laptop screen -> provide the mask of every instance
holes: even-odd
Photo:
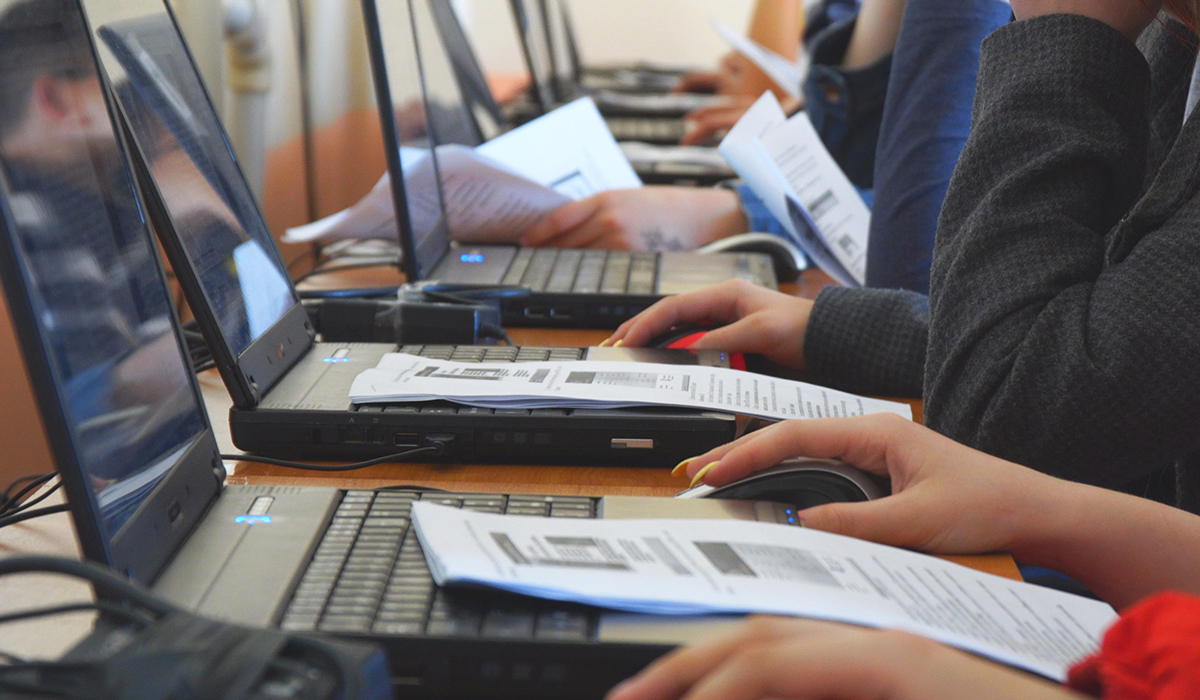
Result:
[[[5,282],[32,372],[49,374],[36,383],[51,440],[60,467],[77,464],[96,504],[105,547],[133,526],[136,512],[208,426],[185,353],[175,329],[171,301],[105,96],[78,5],[70,0],[0,0],[0,225],[5,235]]]
[[[553,109],[556,97],[554,68],[544,21],[545,17],[537,0],[511,0],[511,5],[522,45],[539,105],[544,114]]]
[[[423,48],[433,40],[439,40],[444,48],[471,116],[483,141],[490,140],[504,131],[508,121],[493,97],[485,75],[459,19],[452,0],[427,0],[438,33],[430,40],[426,39],[427,30],[421,29],[423,22],[422,11],[417,14],[419,34]],[[426,1],[418,0],[418,6]]]
[[[170,217],[232,357],[238,357],[299,302],[277,250],[179,32],[161,0],[83,0],[97,38],[98,51]]]

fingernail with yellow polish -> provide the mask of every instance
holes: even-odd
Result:
[[[715,466],[720,462],[712,462],[701,469],[693,478],[689,487],[692,488],[702,483],[703,477]]]
[[[687,465],[695,458],[690,458],[684,460],[674,467],[671,473],[672,476],[678,476],[685,472]]]
[[[619,340],[618,340],[614,343],[613,347],[621,347],[623,344],[623,339]]]
[[[607,338],[599,343],[599,347],[608,347],[611,342],[611,338]]]

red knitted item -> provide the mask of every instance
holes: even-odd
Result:
[[[1106,632],[1100,651],[1070,668],[1067,686],[1109,700],[1200,700],[1200,597],[1168,592],[1155,595],[1125,610],[1118,621]]]

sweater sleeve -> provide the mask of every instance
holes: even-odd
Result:
[[[854,393],[917,398],[921,393],[928,327],[928,298],[910,291],[861,288],[828,287],[819,294],[812,311],[805,335],[805,355],[811,381]]]
[[[1196,152],[1177,154],[1187,167],[1165,165],[1143,197],[1147,148],[1149,65],[1131,41],[1102,23],[1070,14],[1017,22],[997,31],[984,45],[971,135],[954,175],[940,220],[931,281],[929,345],[925,376],[925,417],[930,427],[971,446],[1062,477],[1117,488],[1195,448],[1200,417],[1199,302],[1195,277],[1200,264],[1195,191],[1170,178],[1194,178]]]

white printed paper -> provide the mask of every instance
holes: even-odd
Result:
[[[889,412],[912,419],[911,408],[906,404],[868,398],[805,383],[725,368],[690,365],[590,361],[510,363],[468,363],[437,360],[401,353],[386,354],[376,368],[361,372],[351,385],[350,400],[355,403],[447,400],[468,405],[491,408],[594,408],[662,405],[734,413],[775,420],[853,416]]]
[[[870,212],[857,191],[825,148],[806,113],[801,112],[784,123],[771,128],[760,140],[765,150],[790,186],[789,193],[802,205],[815,225],[817,233],[859,286],[865,284],[865,279],[870,219]],[[785,211],[784,220],[791,218]]]
[[[413,507],[413,522],[435,581],[440,585],[458,583],[481,584],[519,593],[622,610],[660,614],[761,613],[810,617],[911,632],[1062,681],[1070,664],[1097,650],[1103,631],[1117,618],[1114,610],[1104,603],[979,572],[930,556],[794,526],[732,520],[603,520],[539,518],[476,513],[417,501]]]
[[[622,152],[590,98],[579,99],[473,149],[449,144],[437,148],[437,159],[452,239],[466,243],[514,243],[526,229],[547,213],[569,201],[581,199],[606,190],[642,187],[642,183]],[[351,207],[316,222],[287,230],[284,242],[327,242],[347,239],[398,238],[390,176],[385,174],[368,195]],[[406,178],[410,220],[419,232],[438,224],[442,215],[432,178],[434,171],[426,149],[401,148],[401,166]]]
[[[591,98],[581,98],[477,147],[477,152],[503,167],[536,183],[550,188],[574,200],[582,199],[602,191],[642,187],[641,181],[621,151]]]
[[[809,60],[806,52],[800,51],[800,61],[793,62],[750,39],[738,34],[726,24],[714,19],[712,25],[717,34],[741,54],[750,60],[786,93],[793,98],[801,99],[801,87],[807,75]]]
[[[807,253],[809,258],[847,287],[864,285],[870,212],[853,186],[825,148],[806,114],[802,112],[787,120],[773,93],[767,91],[731,130],[717,149],[788,232],[793,242]],[[798,227],[788,209],[788,198],[800,203],[811,226]],[[830,255],[839,264],[831,266],[823,263]]]

